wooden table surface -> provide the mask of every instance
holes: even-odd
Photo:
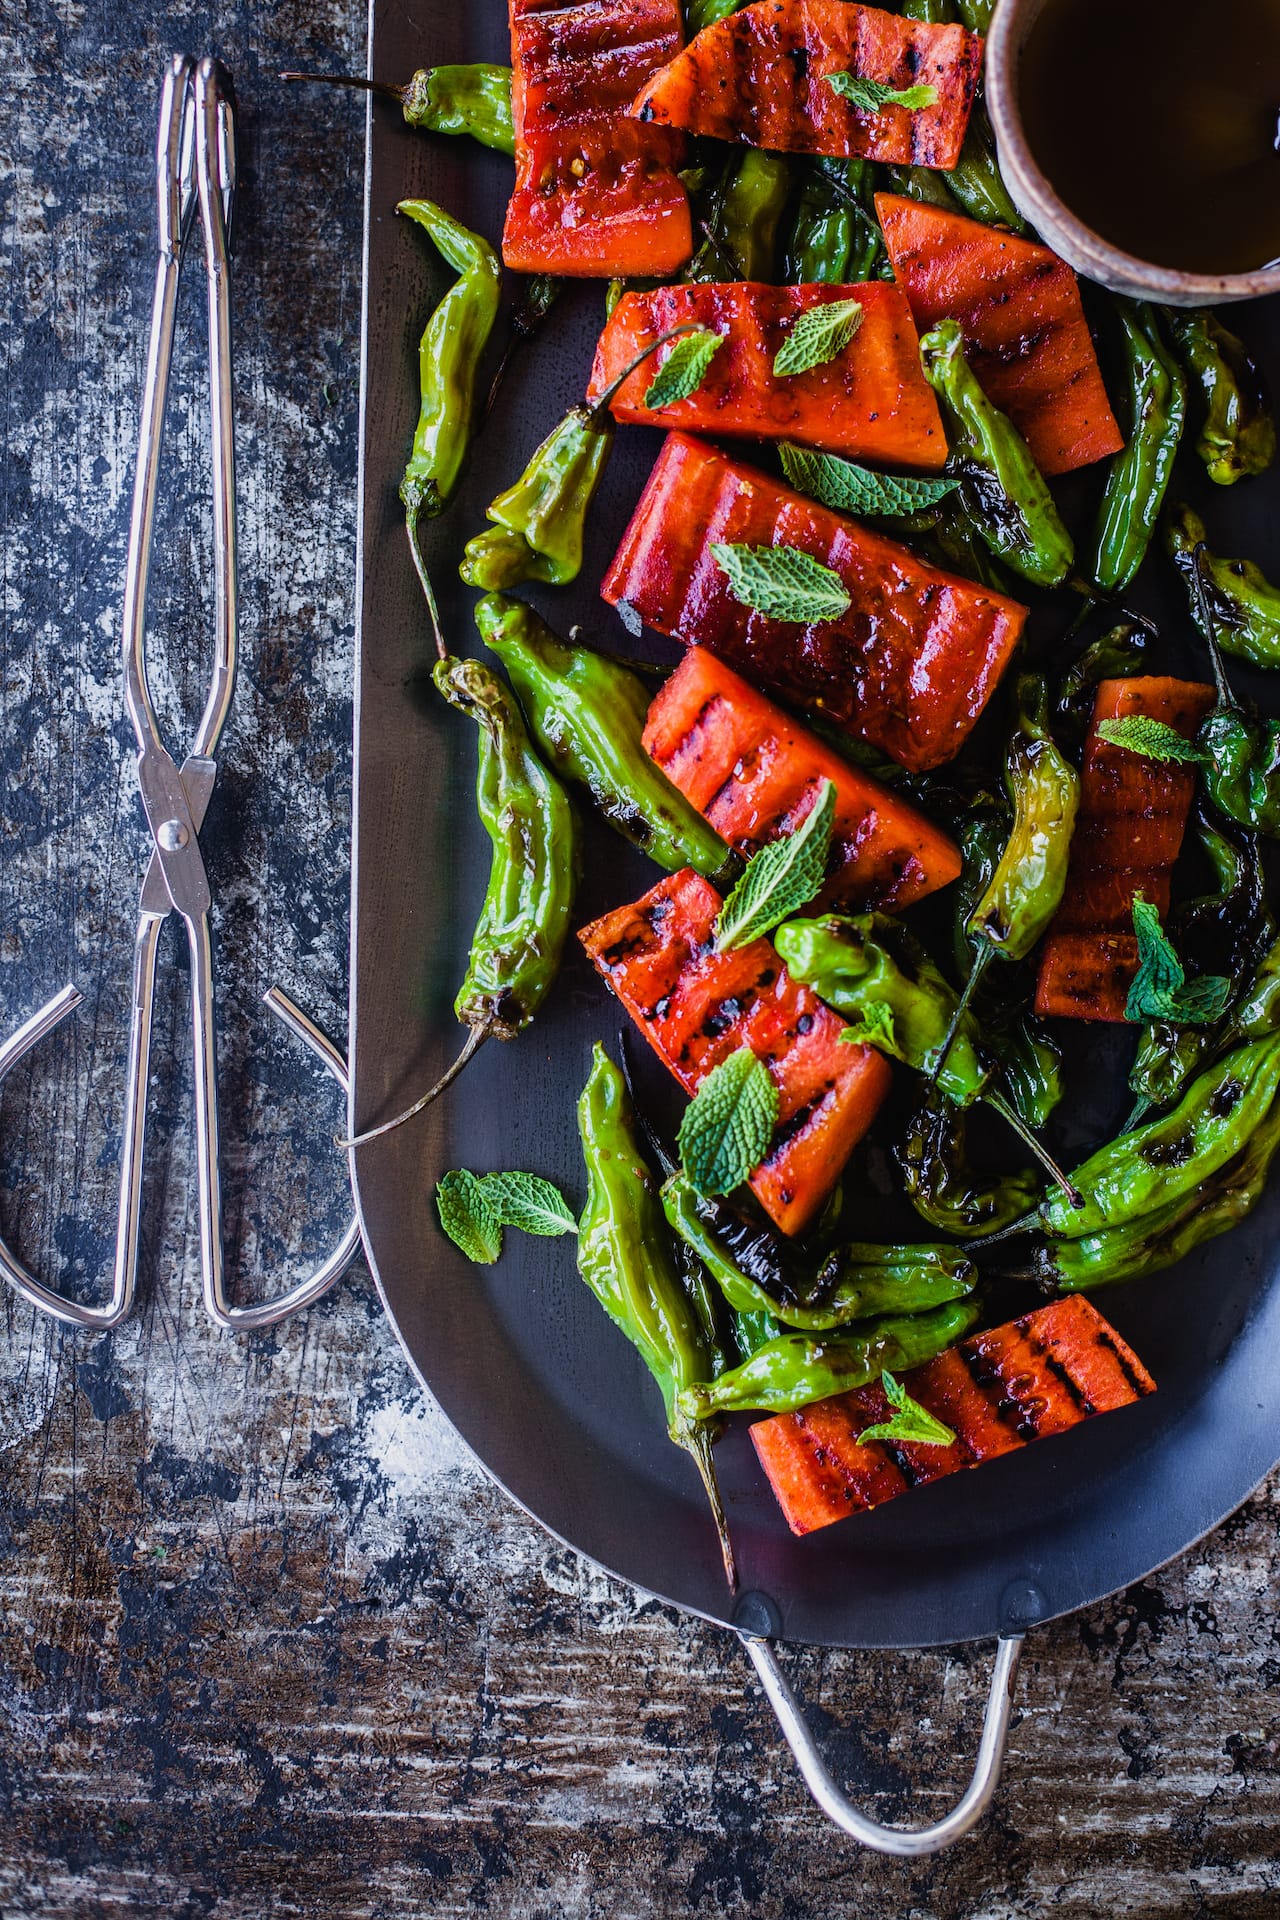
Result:
[[[165,934],[141,1310],[114,1336],[72,1337],[5,1294],[0,1311],[0,1915],[496,1915],[523,1920],[617,1920],[669,1914],[999,1920],[1016,1914],[1270,1917],[1280,1912],[1280,1639],[1276,1625],[1278,1478],[1182,1561],[1110,1603],[1031,1637],[997,1810],[976,1835],[936,1860],[908,1866],[864,1855],[830,1832],[807,1799],[735,1642],[601,1577],[506,1504],[416,1389],[362,1267],[312,1314],[257,1339],[225,1338],[203,1320],[191,1180],[183,961]],[[279,1285],[339,1232],[350,1201],[331,1142],[339,1101],[258,1005],[277,980],[338,1034],[345,1028],[362,111],[352,99],[278,84],[280,67],[361,68],[364,24],[356,0],[27,1],[0,13],[3,624],[0,628],[0,1008],[8,1028],[72,978],[88,999],[0,1098],[0,1220],[36,1270],[92,1291],[110,1256],[130,946],[144,839],[118,685],[119,605],[151,272],[153,98],[165,55],[179,46],[222,53],[240,85],[244,160],[236,277],[244,671],[204,841],[216,896],[229,1225],[245,1290]],[[881,1818],[935,1817],[959,1791],[977,1741],[990,1649],[886,1655],[787,1654],[838,1770]],[[152,603],[158,701],[176,741],[200,704],[209,629],[210,541],[202,293],[197,272],[185,288]]]

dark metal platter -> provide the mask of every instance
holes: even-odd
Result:
[[[798,1542],[786,1530],[740,1422],[716,1451],[752,1624],[798,1641],[857,1646],[923,1645],[992,1636],[1012,1607],[1027,1623],[1088,1605],[1178,1554],[1232,1511],[1280,1457],[1279,1184],[1249,1222],[1173,1270],[1104,1296],[1100,1303],[1156,1375],[1160,1391],[1143,1405]],[[519,1042],[486,1047],[452,1094],[423,1118],[359,1151],[355,1187],[366,1244],[389,1313],[415,1369],[487,1469],[545,1527],[599,1564],[665,1600],[726,1623],[735,1618],[701,1491],[690,1463],[664,1440],[659,1401],[640,1362],[576,1278],[571,1243],[512,1236],[496,1269],[470,1267],[438,1230],[431,1195],[445,1167],[529,1167],[582,1195],[574,1110],[594,1039],[614,1040],[620,1012],[575,950],[547,1010]],[[395,1113],[451,1060],[462,1037],[450,1010],[487,874],[488,846],[473,812],[474,735],[431,694],[428,626],[406,551],[397,487],[416,412],[416,339],[447,275],[394,203],[427,195],[497,241],[510,180],[510,163],[478,148],[410,133],[392,106],[374,101],[370,116],[353,900],[352,1117],[361,1126]],[[427,548],[447,629],[458,651],[480,651],[456,565],[462,544],[556,419],[581,397],[603,308],[600,285],[573,288],[510,374],[447,516],[427,528]],[[423,63],[509,57],[504,0],[464,9],[434,0],[371,0],[372,72],[398,82]],[[661,441],[631,428],[620,433],[578,583],[541,603],[561,633],[575,620],[623,649],[629,643],[595,591]],[[1280,473],[1226,492],[1201,486],[1185,462],[1174,484],[1206,507],[1216,545],[1276,565]],[[1073,1149],[1114,1129],[1126,1105],[1123,1056],[1081,1033],[1070,1038],[1076,1064]],[[653,885],[654,868],[590,822],[580,923]],[[1266,365],[1280,368],[1280,313],[1272,303],[1237,310],[1233,320]],[[1183,637],[1187,618],[1167,581],[1155,580],[1152,604]],[[1242,691],[1267,698],[1261,676],[1232,671]],[[647,635],[652,658],[674,659],[673,646]],[[1179,665],[1208,677],[1189,649]]]

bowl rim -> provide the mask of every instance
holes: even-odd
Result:
[[[987,105],[998,146],[1001,167],[1013,199],[1038,232],[1078,270],[1116,291],[1159,299],[1180,306],[1249,299],[1280,291],[1280,262],[1238,274],[1196,273],[1160,266],[1127,252],[1104,239],[1067,207],[1036,162],[1025,134],[1015,77],[1026,34],[1049,0],[999,0],[986,39],[984,68]]]

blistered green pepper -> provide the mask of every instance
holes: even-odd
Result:
[[[642,1357],[662,1393],[671,1440],[693,1457],[711,1504],[730,1586],[737,1584],[733,1555],[712,1458],[712,1432],[685,1408],[685,1395],[709,1388],[716,1368],[702,1315],[688,1299],[674,1261],[670,1238],[651,1173],[637,1143],[630,1103],[623,1077],[602,1046],[595,1044],[591,1072],[578,1104],[578,1126],[588,1177],[588,1195],[578,1229],[578,1271],[605,1310]]]
[[[691,866],[725,892],[739,865],[728,846],[643,749],[642,735],[651,695],[640,678],[621,663],[558,639],[536,612],[521,603],[493,595],[480,600],[475,610],[476,624],[485,643],[502,660],[534,736],[549,764],[563,777],[585,785],[608,822],[670,873]]]
[[[795,284],[846,284],[874,278],[885,256],[881,231],[873,208],[874,174],[870,163],[862,159],[840,160],[819,157],[810,162],[810,170],[796,205],[787,248],[786,280]]]
[[[940,322],[921,337],[920,350],[924,373],[942,402],[948,428],[951,469],[960,475],[960,498],[984,540],[997,557],[1030,583],[1047,588],[1061,584],[1070,571],[1075,551],[1050,492],[1025,443],[1009,418],[994,407],[976,381],[965,357],[963,335],[958,322],[949,319]]]
[[[1016,233],[1025,232],[1025,223],[1004,182],[999,166],[993,132],[983,103],[980,99],[975,102],[960,155],[954,168],[946,176],[950,191],[965,213],[984,224],[1005,227]]]
[[[394,1129],[424,1110],[450,1086],[487,1039],[511,1040],[532,1021],[554,983],[570,925],[581,864],[580,828],[566,791],[533,750],[517,700],[509,688],[482,662],[449,657],[439,637],[440,657],[431,677],[445,700],[479,725],[476,807],[491,844],[490,872],[482,909],[472,939],[467,971],[455,1002],[455,1014],[470,1033],[458,1057],[440,1080],[396,1117],[342,1144],[348,1150]]]
[[[511,1038],[531,1022],[553,984],[570,925],[580,862],[580,833],[576,814],[558,779],[544,766],[530,742],[516,698],[496,675],[479,661],[444,658],[435,667],[432,680],[446,701],[478,723],[480,738],[476,793],[478,813],[490,840],[492,853],[489,881],[472,944],[467,973],[455,1003],[456,1017],[481,1037]]]
[[[817,1304],[803,1306],[790,1297],[772,1294],[741,1266],[715,1230],[714,1216],[681,1172],[664,1182],[661,1201],[670,1226],[699,1258],[735,1313],[771,1315],[780,1326],[817,1332],[890,1313],[910,1315],[969,1295],[977,1280],[976,1268],[954,1248],[927,1245],[886,1246],[858,1242],[842,1245],[821,1262]]]
[[[819,997],[853,1025],[868,1042],[921,1071],[930,1070],[947,1038],[957,997],[939,970],[901,925],[885,914],[870,914],[791,919],[775,930],[772,940],[791,978],[812,987]],[[950,1099],[964,1106],[985,1095],[991,1079],[991,1067],[980,1058],[974,1027],[967,1019],[956,1031],[947,1060],[939,1066],[938,1081]]]
[[[1249,983],[1236,1000],[1250,1010],[1242,1025],[1238,1006],[1229,1007],[1222,1020],[1210,1026],[1180,1026],[1168,1021],[1154,1021],[1143,1027],[1128,1084],[1140,1099],[1129,1124],[1136,1125],[1150,1107],[1164,1107],[1175,1101],[1198,1067],[1244,1039],[1258,1037],[1270,1028],[1271,995],[1264,990],[1263,1025],[1252,1026],[1253,994],[1268,982],[1268,951],[1280,958],[1273,944],[1275,931],[1268,905],[1256,836],[1231,822],[1216,824],[1203,817],[1197,821],[1196,833],[1218,881],[1213,892],[1183,904],[1177,911],[1177,945],[1201,973],[1215,971]]]
[[[903,1176],[906,1194],[922,1219],[935,1230],[963,1238],[996,1231],[1027,1214],[1039,1196],[1039,1184],[1032,1174],[978,1175],[969,1167],[965,1150],[966,1119],[962,1111],[935,1089],[929,1089],[914,1113],[903,1138],[894,1147],[894,1156]]]
[[[1197,1077],[1170,1114],[1107,1144],[1074,1173],[1084,1204],[1073,1212],[1051,1195],[1038,1212],[1043,1239],[1034,1256],[1037,1274],[1068,1290],[1079,1290],[1161,1269],[1246,1216],[1259,1197],[1280,1136],[1280,1034],[1273,1033],[1239,1047]]]
[[[963,24],[972,31],[986,35],[989,31],[996,0],[956,0],[956,10]]]
[[[1017,724],[1006,758],[1005,784],[1015,812],[1010,838],[986,888],[965,925],[975,956],[960,1006],[963,1014],[992,957],[1014,962],[1025,958],[1045,931],[1058,908],[1065,886],[1070,846],[1079,800],[1079,776],[1057,747],[1050,732],[1046,683],[1041,675],[1021,675],[1016,684]]]
[[[515,144],[512,105],[512,72],[509,66],[475,63],[445,65],[416,71],[405,87],[349,75],[289,73],[279,75],[283,81],[308,81],[373,92],[400,104],[406,123],[419,130],[470,137],[492,149],[514,158]]]
[[[1186,383],[1179,364],[1163,343],[1154,309],[1148,304],[1117,299],[1116,308],[1123,334],[1127,390],[1127,445],[1110,463],[1095,532],[1092,578],[1104,592],[1116,593],[1128,587],[1146,554],[1166,492],[1185,419]]]
[[[1166,317],[1177,353],[1201,400],[1201,425],[1195,448],[1213,482],[1225,486],[1268,469],[1276,453],[1276,429],[1260,371],[1240,341],[1209,309],[1168,310]]]
[[[1272,584],[1252,560],[1218,558],[1205,547],[1205,524],[1188,506],[1176,506],[1167,515],[1165,528],[1166,548],[1187,589],[1192,612],[1207,640],[1214,640],[1223,651],[1264,669],[1280,666],[1280,588]],[[1202,581],[1211,621],[1205,621],[1196,581]]]
[[[475,391],[478,365],[498,312],[501,270],[497,256],[484,238],[466,229],[435,203],[424,200],[405,200],[396,209],[422,227],[459,277],[434,310],[422,335],[419,350],[420,407],[411,453],[400,488],[416,556],[416,527],[420,514],[437,515],[454,492],[469,443],[475,411]]]
[[[748,0],[686,0],[685,9],[687,31],[690,38],[719,21],[729,17],[746,4]]]
[[[790,196],[793,178],[790,160],[782,155],[748,147],[739,159],[729,181],[721,209],[718,240],[737,263],[742,280],[771,282],[777,278],[779,239],[782,219]]]
[[[459,570],[464,583],[484,591],[501,591],[529,579],[559,586],[573,581],[581,570],[586,519],[611,453],[616,431],[609,409],[616,392],[659,347],[692,327],[687,324],[660,335],[621,372],[594,404],[574,406],[535,451],[518,482],[491,502],[486,512],[493,525],[467,543]]]
[[[876,1380],[885,1369],[899,1375],[925,1362],[966,1334],[980,1316],[977,1304],[960,1300],[917,1315],[890,1317],[869,1323],[864,1332],[840,1335],[784,1334],[760,1347],[749,1360],[710,1383],[693,1385],[679,1395],[677,1406],[688,1421],[710,1420],[721,1414],[746,1411],[789,1412]]]
[[[1133,677],[1144,670],[1151,635],[1147,628],[1124,620],[1089,644],[1063,676],[1059,686],[1054,709],[1055,735],[1078,755],[1084,746],[1092,721],[1098,685],[1104,680]]]

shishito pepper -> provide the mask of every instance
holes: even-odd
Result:
[[[1201,425],[1195,448],[1211,480],[1225,486],[1266,470],[1274,460],[1277,445],[1275,424],[1259,370],[1240,341],[1209,309],[1167,310],[1166,317],[1176,350],[1189,377],[1198,390],[1201,403]]]
[[[717,1205],[700,1198],[682,1172],[667,1179],[662,1190],[662,1205],[670,1226],[699,1258],[735,1313],[768,1314],[782,1327],[819,1332],[888,1313],[907,1314],[925,1311],[971,1294],[978,1275],[971,1261],[947,1246],[886,1246],[857,1242],[844,1244],[821,1262],[813,1303],[803,1304],[781,1290],[771,1291],[737,1261],[729,1244],[717,1232]]]
[[[512,1039],[532,1021],[554,983],[570,923],[581,863],[580,828],[569,796],[533,750],[515,695],[483,662],[449,657],[438,635],[440,656],[432,676],[444,699],[479,725],[476,807],[491,844],[490,874],[481,913],[472,940],[467,972],[454,1004],[456,1016],[470,1032],[462,1051],[443,1077],[403,1113],[341,1144],[347,1149],[362,1145],[414,1117],[444,1092],[488,1038]]]
[[[959,1003],[958,1020],[964,1015],[992,957],[1018,962],[1027,956],[1053,919],[1063,895],[1080,793],[1079,776],[1055,744],[1049,725],[1047,686],[1042,676],[1022,675],[1016,685],[1017,723],[1006,758],[1005,785],[1015,813],[1011,833],[986,887],[966,922],[966,934],[974,951],[969,977]]]
[[[711,1382],[693,1384],[678,1395],[677,1410],[694,1423],[741,1411],[789,1412],[875,1380],[887,1369],[897,1375],[925,1362],[967,1332],[979,1317],[979,1306],[965,1299],[920,1314],[892,1316],[870,1322],[860,1331],[838,1334],[784,1333],[755,1350],[750,1359]]]
[[[1188,591],[1192,614],[1207,639],[1215,640],[1223,651],[1264,669],[1280,666],[1280,588],[1271,583],[1254,561],[1216,557],[1205,545],[1205,524],[1187,505],[1172,508],[1165,522],[1166,548]],[[1203,613],[1198,582],[1202,582],[1210,620]]]
[[[588,1195],[578,1230],[578,1269],[585,1283],[646,1363],[662,1394],[671,1440],[694,1459],[710,1501],[730,1587],[737,1585],[734,1559],[712,1459],[713,1434],[700,1417],[690,1417],[682,1397],[713,1381],[715,1361],[703,1313],[690,1301],[675,1266],[669,1234],[653,1179],[636,1140],[633,1117],[623,1076],[598,1042],[594,1048],[591,1072],[578,1103],[578,1126],[588,1177]]]
[[[1242,988],[1221,1020],[1209,1025],[1185,1025],[1163,1020],[1147,1023],[1142,1032],[1128,1082],[1140,1101],[1129,1124],[1137,1124],[1149,1107],[1164,1107],[1174,1102],[1196,1070],[1243,1039],[1259,1037],[1273,1026],[1280,1011],[1273,975],[1280,962],[1280,950],[1274,944],[1275,926],[1268,906],[1256,835],[1229,821],[1217,823],[1205,816],[1197,822],[1197,835],[1218,882],[1214,891],[1183,904],[1176,912],[1175,934],[1179,951],[1191,959],[1196,972],[1217,972],[1249,984]]]
[[[943,1093],[959,1107],[981,1100],[991,1106],[1040,1160],[1053,1179],[1065,1185],[1064,1176],[995,1082],[995,1063],[982,1054],[976,1028],[941,973],[905,929],[884,915],[857,916],[786,921],[772,936],[791,978],[802,981],[851,1024],[852,1037],[881,1050],[936,1080]]]
[[[998,1231],[1027,1214],[1039,1195],[1039,1182],[1029,1173],[979,1175],[970,1168],[965,1151],[965,1113],[936,1089],[927,1089],[894,1153],[910,1201],[925,1223],[934,1229],[961,1238]]]
[[[1148,303],[1117,300],[1116,308],[1123,334],[1128,400],[1128,443],[1109,468],[1095,531],[1092,578],[1104,592],[1120,592],[1130,584],[1146,553],[1164,500],[1185,419],[1187,385],[1180,366],[1162,339],[1155,311]]]
[[[965,356],[963,334],[956,320],[944,320],[920,338],[923,371],[942,403],[949,427],[950,467],[960,475],[960,498],[979,533],[999,559],[1032,584],[1047,588],[1059,585],[1068,576],[1075,551],[1047,485],[1024,440],[1009,418],[994,406],[976,380]]]
[[[844,285],[886,276],[888,269],[879,226],[872,207],[873,171],[870,162],[858,159],[844,161],[821,158],[812,161],[795,207],[787,248],[786,279],[797,285],[826,284]]]
[[[352,75],[289,72],[279,75],[282,81],[306,81],[373,92],[396,102],[401,107],[406,124],[418,130],[470,137],[494,150],[514,158],[515,142],[512,108],[512,73],[509,67],[484,63],[448,64],[416,71],[406,85],[400,86]]]
[[[1260,1196],[1280,1135],[1280,1032],[1241,1045],[1198,1076],[1171,1113],[1106,1144],[1072,1175],[1084,1203],[1074,1210],[1052,1194],[1027,1224],[1038,1226],[1043,1237],[1034,1257],[1038,1275],[1072,1291],[1157,1271],[1245,1217]]]
[[[459,571],[464,583],[485,591],[498,591],[530,579],[560,586],[573,581],[581,570],[586,519],[614,445],[615,427],[608,408],[617,391],[660,345],[692,329],[684,324],[662,334],[617,376],[596,402],[573,407],[534,452],[518,482],[491,502],[486,515],[495,524],[468,542]]]
[[[485,643],[502,660],[535,737],[550,765],[562,776],[585,785],[608,822],[670,873],[690,866],[725,890],[739,866],[729,847],[645,752],[642,741],[650,693],[638,676],[619,662],[560,640],[531,608],[495,594],[481,600],[475,610],[476,624]]]
[[[422,227],[459,277],[432,313],[419,343],[420,406],[411,453],[400,488],[419,571],[416,531],[419,516],[438,514],[454,492],[470,440],[475,410],[475,390],[479,362],[498,313],[501,271],[496,255],[483,237],[465,228],[435,203],[425,200],[405,200],[396,209]]]

